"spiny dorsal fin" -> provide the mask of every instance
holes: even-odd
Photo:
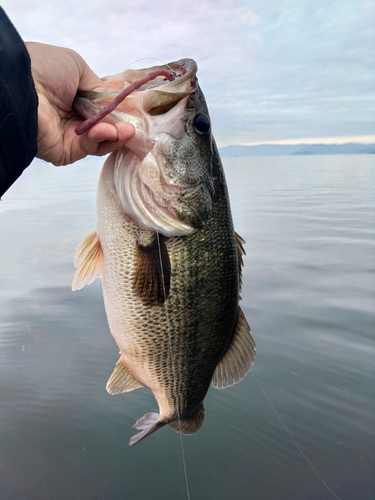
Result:
[[[167,423],[171,428],[178,432],[181,432],[186,435],[190,435],[196,433],[203,424],[204,416],[204,407],[202,403],[202,406],[191,416],[187,418],[183,418]]]
[[[171,267],[168,253],[163,236],[157,233],[152,232],[150,237],[138,242],[135,258],[135,267],[136,271],[133,285],[135,292],[146,306],[152,306],[163,305],[169,295]]]
[[[93,282],[98,275],[102,276],[103,260],[103,253],[98,235],[94,230],[83,240],[77,248],[74,260],[74,264],[77,269],[74,276],[72,284],[72,289],[73,291],[81,289],[84,286]]]
[[[109,393],[113,395],[117,394],[131,391],[138,388],[145,387],[135,379],[129,372],[124,363],[120,357],[116,364],[114,369],[107,383],[106,388]]]
[[[235,238],[237,250],[238,263],[239,281],[239,293],[241,293],[242,289],[242,274],[243,260],[243,256],[247,254],[246,253],[243,246],[245,244],[245,240],[239,235],[235,232]]]
[[[254,361],[256,348],[255,343],[250,333],[250,328],[240,307],[238,311],[236,329],[233,338],[224,355],[215,370],[212,381],[212,385],[217,388],[222,389],[228,387],[237,383],[244,378],[250,369]]]

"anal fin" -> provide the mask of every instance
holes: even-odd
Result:
[[[103,253],[99,238],[95,230],[93,231],[81,242],[77,248],[74,260],[74,264],[77,269],[74,276],[72,284],[72,289],[73,291],[81,289],[84,286],[93,282],[98,275],[102,276],[103,262]]]
[[[225,353],[215,370],[212,380],[212,385],[217,388],[222,389],[235,384],[242,380],[249,371],[255,359],[256,347],[255,342],[250,333],[250,329],[243,312],[239,306],[236,327],[232,340]]]
[[[165,425],[165,423],[159,421],[159,413],[147,413],[142,417],[134,424],[133,428],[137,429],[139,432],[130,439],[129,445],[132,446],[146,437],[157,430],[161,427]]]
[[[106,388],[109,393],[113,395],[131,391],[144,386],[139,382],[130,374],[123,361],[121,357],[120,357],[116,364],[114,369],[107,383]]]

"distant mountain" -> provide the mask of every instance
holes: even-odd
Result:
[[[375,144],[348,143],[344,144],[309,144],[287,145],[263,144],[264,145],[248,146],[234,145],[221,148],[219,150],[222,157],[260,156],[298,155],[318,155],[341,154],[375,154]]]
[[[375,154],[375,144],[369,144],[349,143],[344,144],[329,144],[331,145],[323,144],[305,145],[292,154],[318,154],[322,155],[331,154]]]

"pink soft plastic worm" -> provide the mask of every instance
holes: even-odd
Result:
[[[76,127],[75,132],[78,135],[82,135],[88,130],[116,108],[126,97],[146,83],[154,79],[159,76],[165,76],[170,82],[176,79],[171,73],[166,70],[157,70],[147,74],[142,78],[134,82],[129,86],[122,91],[118,96],[95,115],[89,118],[82,123]]]

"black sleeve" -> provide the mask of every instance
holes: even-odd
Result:
[[[0,197],[22,173],[25,168],[30,164],[37,152],[37,117],[38,99],[31,73],[31,64],[28,52],[21,38],[2,8],[0,6]]]

